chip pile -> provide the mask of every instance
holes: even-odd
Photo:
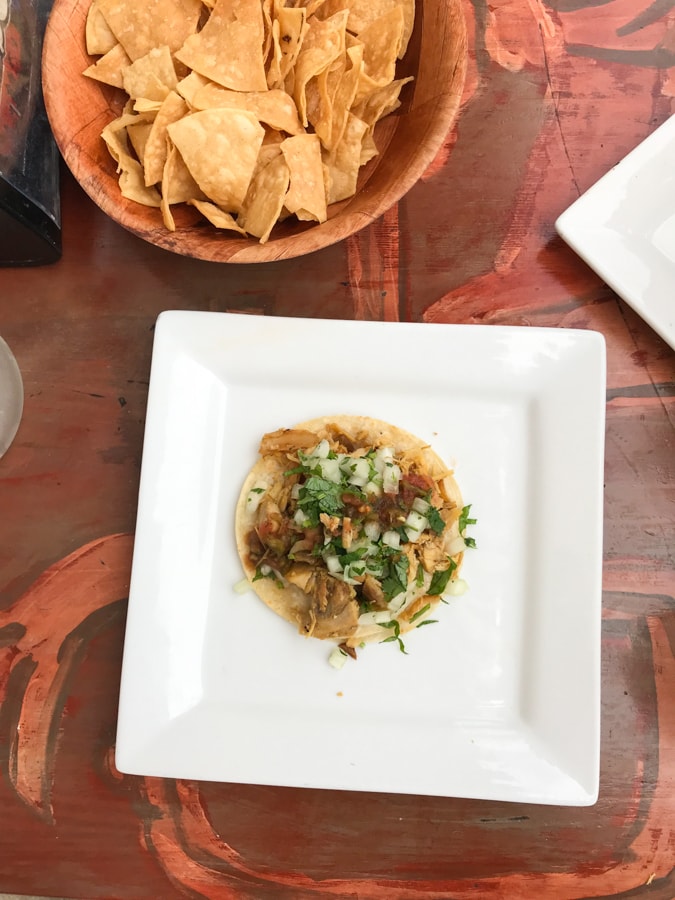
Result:
[[[83,74],[124,90],[129,97],[122,114],[106,127],[101,135],[117,165],[122,196],[142,204],[160,208],[166,229],[176,231],[171,206],[187,202],[215,226],[267,241],[275,223],[293,214],[301,221],[324,222],[328,205],[354,196],[359,169],[378,153],[373,134],[376,122],[400,106],[399,91],[412,78],[396,78],[396,62],[404,56],[414,22],[415,0],[137,0],[92,0],[86,23],[86,52],[99,58]]]

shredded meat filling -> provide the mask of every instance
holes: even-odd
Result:
[[[321,569],[314,569],[303,588],[310,599],[310,606],[304,628],[308,635],[323,639],[350,635],[358,626],[359,608],[354,589],[351,585],[332,577]]]
[[[286,453],[290,453],[299,449],[306,450],[315,446],[317,442],[316,434],[310,431],[302,429],[278,429],[277,431],[271,432],[264,435],[260,443],[259,451],[262,456],[280,452]]]

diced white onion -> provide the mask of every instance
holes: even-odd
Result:
[[[413,542],[419,539],[422,533],[428,527],[428,519],[420,513],[414,510],[411,510],[405,520],[405,530],[409,540]]]
[[[374,464],[378,472],[383,473],[385,466],[388,462],[392,462],[394,457],[392,448],[388,447],[382,447],[377,450],[374,459]]]
[[[233,586],[234,592],[238,594],[243,594],[251,589],[251,585],[248,579],[244,577]]]
[[[377,552],[378,548],[366,535],[359,535],[358,539],[353,541],[350,548],[350,552],[363,551],[363,555],[371,555]]]
[[[326,459],[320,459],[319,465],[322,477],[335,483],[339,483],[341,480],[340,464],[338,459]]]
[[[462,552],[467,548],[464,540],[461,536],[457,535],[448,541],[445,546],[445,551],[450,557],[455,556]]]
[[[272,570],[272,569],[269,565],[265,564],[261,564],[260,567],[260,573],[265,577],[271,574]]]
[[[392,548],[397,549],[400,545],[400,535],[397,531],[391,530],[386,530],[382,535],[382,543]]]
[[[382,624],[391,620],[391,613],[387,610],[380,610],[376,611],[373,611],[362,613],[358,619],[358,625],[365,625]]]
[[[335,647],[329,656],[328,661],[331,666],[336,669],[341,669],[345,664],[347,660],[347,654],[338,647]]]
[[[346,469],[349,474],[348,480],[350,484],[361,487],[365,486],[368,482],[370,477],[370,464],[368,460],[362,457],[358,458],[352,458],[348,457],[349,462],[347,466],[342,465],[343,471]]]
[[[256,482],[249,492],[246,499],[246,511],[249,513],[255,513],[257,510],[266,489],[268,485]]]
[[[383,478],[383,492],[389,494],[394,494],[398,493],[401,471],[398,465],[392,462],[385,464],[382,476]]]
[[[306,525],[309,521],[306,513],[302,508],[298,508],[295,513],[294,518],[295,523],[302,527],[306,527]]]
[[[291,498],[295,500],[299,499],[301,487],[300,483],[296,481],[293,485],[291,489]]]
[[[427,501],[420,497],[416,497],[412,503],[412,509],[424,516],[428,513],[429,507],[430,505]]]
[[[323,439],[313,450],[310,455],[315,458],[322,459],[326,459],[330,451],[330,446],[327,440]]]
[[[368,476],[364,477],[353,475],[348,479],[348,483],[353,486],[359,488],[363,488],[367,484]]]
[[[371,480],[366,483],[364,487],[365,494],[370,494],[376,496],[381,496],[382,492],[382,486],[375,481]]]
[[[370,541],[377,541],[380,536],[381,532],[381,527],[378,521],[374,520],[370,520],[365,522],[364,527],[364,531],[366,535]]]
[[[397,615],[407,606],[407,591],[406,593],[402,593],[396,596],[389,601],[388,606],[391,611],[390,615]]]
[[[337,555],[330,554],[326,554],[324,558],[328,571],[332,574],[342,573],[342,568],[341,564]]]
[[[363,575],[363,566],[360,564],[362,568],[361,572],[354,568],[354,564],[347,564],[342,571],[341,579],[346,583],[353,585],[359,583],[359,579],[354,576],[359,574]]]
[[[444,593],[453,596],[460,596],[468,591],[468,584],[463,578],[458,578],[449,582]]]
[[[428,518],[415,510],[411,510],[408,514],[405,521],[406,528],[407,527],[417,531],[423,531],[428,525]]]

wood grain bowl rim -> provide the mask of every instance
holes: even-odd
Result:
[[[361,170],[357,195],[329,208],[329,218],[324,224],[281,223],[265,245],[241,236],[227,236],[207,223],[184,225],[186,213],[175,207],[177,231],[171,233],[164,227],[159,209],[146,207],[121,197],[115,166],[100,136],[101,129],[120,112],[122,92],[86,78],[81,72],[95,59],[85,52],[84,25],[90,0],[55,0],[45,32],[42,62],[42,82],[45,107],[56,143],[70,171],[90,198],[114,221],[145,241],[177,254],[214,262],[259,263],[295,258],[332,245],[369,226],[402,198],[419,179],[438,152],[457,117],[466,74],[467,52],[466,26],[460,0],[417,0],[416,21],[408,55],[402,62],[396,75],[412,73],[417,77],[422,61],[422,46],[431,40],[446,60],[447,80],[444,84],[435,67],[426,77],[434,80],[433,91],[419,100],[426,86],[417,78],[403,88],[401,109],[378,123],[375,138],[382,144],[380,154]],[[417,143],[411,133],[404,147],[404,164],[399,166],[400,174],[378,187],[378,170],[391,163],[390,144],[418,119],[425,123],[424,140]],[[187,209],[188,218],[196,211]]]

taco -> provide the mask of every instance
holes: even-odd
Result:
[[[400,428],[370,417],[340,415],[319,418],[263,435],[259,449],[259,458],[248,474],[238,500],[235,523],[237,548],[246,576],[262,601],[306,636],[333,641],[352,656],[362,643],[400,640],[400,635],[426,622],[443,594],[457,582],[466,544],[463,534],[468,514],[453,474],[427,443]]]

